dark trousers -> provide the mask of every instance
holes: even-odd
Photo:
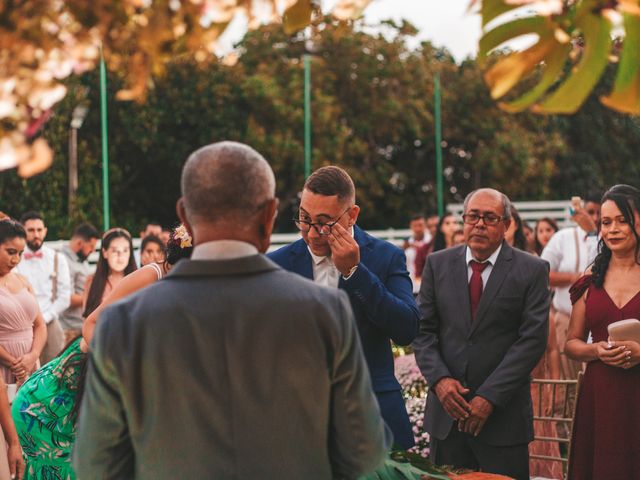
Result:
[[[529,480],[529,467],[528,444],[509,446],[495,446],[489,445],[468,434],[459,432],[455,424],[448,436],[443,440],[431,439],[430,450],[430,458],[437,465],[447,465],[490,473],[505,475],[518,480]]]
[[[381,392],[375,392],[383,419],[392,432],[394,449],[400,449],[405,450],[413,447],[415,443],[412,428],[400,389],[395,391]]]

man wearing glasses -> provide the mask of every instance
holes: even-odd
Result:
[[[303,235],[301,239],[270,254],[270,258],[284,268],[323,285],[344,290],[348,294],[355,316],[363,348],[382,415],[393,433],[395,445],[405,449],[414,445],[413,434],[402,396],[400,386],[394,375],[394,366],[390,340],[400,345],[409,345],[417,335],[419,315],[412,293],[412,284],[406,268],[405,256],[401,250],[388,242],[376,239],[355,225],[360,209],[355,203],[355,187],[348,173],[339,167],[329,166],[315,171],[307,180],[304,186],[298,215],[292,220]]]
[[[425,428],[431,434],[430,456],[437,465],[449,465],[505,475],[518,479],[529,479],[528,444],[533,438],[532,408],[530,390],[530,374],[544,352],[547,338],[549,302],[548,279],[549,266],[545,261],[509,246],[503,239],[510,224],[510,202],[506,196],[494,189],[480,189],[468,195],[464,204],[464,232],[466,244],[430,254],[424,270],[418,302],[421,312],[420,334],[414,343],[417,362],[430,387],[425,414]]]

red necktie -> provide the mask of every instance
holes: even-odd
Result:
[[[470,265],[472,269],[472,273],[469,285],[469,291],[472,321],[475,317],[476,313],[483,290],[483,281],[481,275],[483,271],[489,264],[489,262],[480,263],[474,260],[470,260]]]
[[[34,258],[37,258],[42,259],[43,257],[43,253],[42,251],[38,251],[33,253],[27,252],[24,253],[24,258],[27,260]]]

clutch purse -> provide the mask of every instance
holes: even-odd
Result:
[[[637,319],[627,319],[615,322],[608,325],[608,331],[610,339],[614,341],[635,341],[640,343],[640,321]]]

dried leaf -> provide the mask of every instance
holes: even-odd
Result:
[[[51,165],[53,160],[53,152],[45,140],[41,138],[38,138],[32,143],[29,157],[18,164],[18,174],[26,179],[47,170]]]
[[[311,22],[313,7],[311,0],[297,0],[296,2],[285,10],[283,16],[283,27],[286,34],[290,35],[308,26]]]

